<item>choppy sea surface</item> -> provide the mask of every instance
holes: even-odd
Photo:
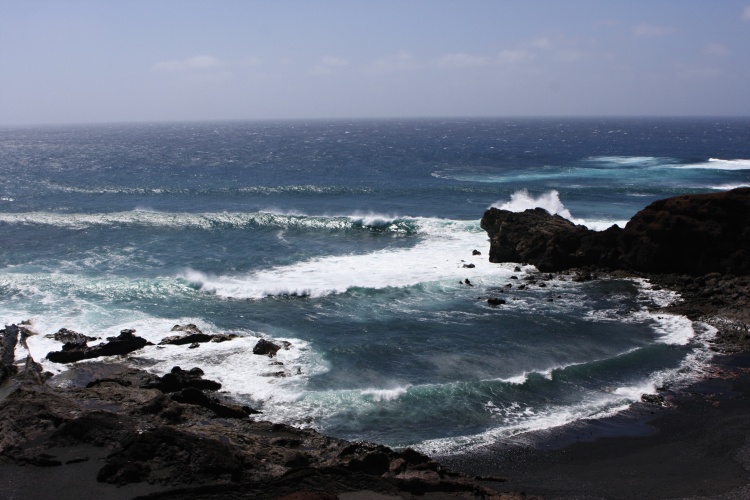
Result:
[[[478,222],[488,206],[519,210],[539,206],[597,230],[623,223],[652,201],[677,194],[712,192],[750,185],[750,119],[621,119],[539,120],[499,119],[495,120],[414,120],[141,124],[0,129],[0,318],[6,325],[29,319],[38,335],[29,339],[30,353],[53,373],[66,369],[43,358],[61,345],[45,336],[63,327],[105,339],[128,327],[156,344],[177,324],[193,323],[206,333],[235,333],[236,340],[199,346],[149,346],[127,358],[156,373],[198,366],[235,398],[262,410],[266,419],[315,428],[333,436],[418,448],[432,454],[460,452],[526,431],[615,413],[661,385],[685,382],[711,358],[706,345],[712,329],[684,318],[651,311],[679,297],[638,280],[600,280],[575,284],[566,275],[520,289],[534,267],[487,262],[488,239]],[[292,343],[274,359],[251,354],[259,337]],[[506,298],[505,306],[492,307],[486,298]]]

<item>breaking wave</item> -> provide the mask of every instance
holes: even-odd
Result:
[[[224,212],[206,213],[174,213],[150,211],[138,209],[133,211],[106,213],[84,214],[69,214],[48,212],[0,213],[0,223],[20,225],[43,225],[74,229],[84,229],[96,226],[140,226],[161,227],[173,229],[216,229],[265,227],[279,229],[344,230],[359,230],[412,234],[417,231],[417,224],[413,218],[400,218],[374,214],[359,214],[339,216],[313,216],[301,214],[287,214],[267,212],[235,213]]]

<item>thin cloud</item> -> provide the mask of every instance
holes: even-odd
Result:
[[[641,23],[633,28],[632,32],[634,36],[639,37],[658,37],[668,35],[673,33],[677,30],[674,27],[666,25],[657,25],[645,23]]]
[[[401,50],[396,54],[379,59],[371,63],[365,67],[365,72],[372,74],[383,74],[416,69],[420,66],[419,65],[412,55],[405,51]]]
[[[199,55],[179,60],[160,61],[154,64],[153,69],[157,71],[184,71],[203,70],[217,68],[224,66],[223,61],[211,55]]]
[[[453,54],[449,54],[442,57],[436,62],[435,66],[442,69],[460,69],[481,67],[491,64],[491,60],[487,56],[463,53],[457,53]]]
[[[536,54],[534,52],[524,49],[510,49],[506,50],[502,50],[498,55],[496,60],[499,64],[503,65],[516,64],[532,60],[536,58]]]
[[[743,11],[742,18],[745,21],[750,21],[750,5],[749,5],[745,7]]]
[[[701,49],[701,54],[710,56],[714,56],[721,57],[731,54],[728,48],[722,44],[718,43],[712,43],[705,46]]]
[[[334,70],[347,66],[351,63],[346,59],[334,56],[325,56],[320,59],[319,63],[312,68],[311,73],[320,75],[325,74],[329,74],[334,72]]]

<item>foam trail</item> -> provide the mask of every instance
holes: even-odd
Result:
[[[17,213],[0,213],[0,223],[19,225],[42,225],[76,229],[85,229],[98,226],[108,227],[115,226],[159,227],[174,229],[190,228],[195,229],[266,227],[285,229],[332,230],[355,230],[359,229],[408,233],[413,230],[411,220],[407,218],[401,219],[377,214],[328,216],[312,216],[295,213],[277,213],[269,211],[242,213],[218,212],[210,213],[159,212],[140,207],[132,211],[88,214],[82,213],[29,212]]]
[[[318,297],[345,292],[353,288],[381,289],[391,287],[403,287],[447,280],[459,281],[467,278],[487,280],[510,274],[510,267],[491,263],[485,258],[472,258],[471,251],[487,247],[487,235],[480,229],[477,221],[450,221],[423,218],[418,220],[419,233],[425,237],[412,248],[387,249],[365,254],[330,256],[312,259],[287,266],[281,266],[244,275],[228,276],[209,276],[194,270],[186,270],[180,277],[205,291],[215,293],[223,297],[258,299],[270,296],[303,296]],[[469,263],[474,264],[474,268],[464,268]]]
[[[750,170],[750,160],[746,159],[735,159],[729,160],[710,158],[707,162],[701,163],[682,165],[672,167],[672,168],[689,169],[701,169],[724,170]]]

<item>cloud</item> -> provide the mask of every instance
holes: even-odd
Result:
[[[317,74],[319,75],[332,73],[335,69],[344,67],[349,65],[351,63],[346,59],[334,56],[325,56],[320,59],[319,63],[312,68],[310,72],[313,74]]]
[[[153,69],[157,71],[184,71],[203,70],[217,68],[224,66],[223,61],[211,55],[199,55],[179,60],[160,61],[154,64]]]
[[[750,21],[750,5],[749,5],[744,8],[742,16],[742,19],[746,21]]]
[[[677,65],[675,68],[676,74],[679,78],[694,80],[703,80],[720,78],[724,76],[725,72],[719,68],[711,67]]]
[[[453,54],[449,54],[442,57],[436,62],[435,66],[442,69],[460,69],[481,67],[491,64],[490,58],[486,56],[462,53],[457,53]]]
[[[675,32],[677,30],[674,27],[665,25],[656,25],[645,23],[641,23],[633,28],[632,32],[634,36],[639,37],[658,37],[668,35]]]
[[[711,43],[704,46],[701,50],[701,54],[705,55],[722,57],[729,55],[730,52],[727,47],[722,44],[716,43]]]
[[[383,74],[416,69],[420,66],[415,59],[407,52],[402,50],[395,54],[379,59],[371,63],[365,67],[365,72],[372,74]]]
[[[501,51],[498,55],[496,60],[500,65],[517,64],[531,60],[535,58],[536,54],[531,51],[524,49],[507,49]]]

